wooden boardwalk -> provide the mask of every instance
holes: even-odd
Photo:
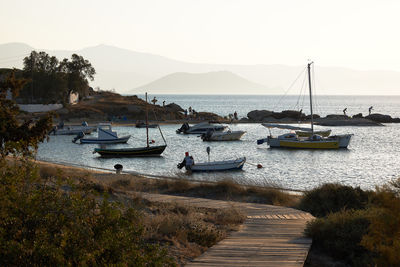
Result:
[[[205,266],[303,266],[305,260],[312,242],[311,239],[303,237],[303,232],[307,221],[313,218],[309,213],[289,208],[269,205],[213,200],[207,199],[143,193],[137,193],[150,201],[169,202],[175,202],[211,208],[228,208],[233,206],[242,210],[247,216],[242,228],[206,251],[206,252],[186,265],[192,267]]]

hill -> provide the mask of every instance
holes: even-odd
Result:
[[[72,53],[76,53],[88,59],[96,69],[97,73],[95,81],[91,83],[92,87],[100,86],[104,90],[114,89],[121,93],[141,93],[132,89],[141,88],[146,84],[159,83],[159,79],[172,74],[179,73],[205,74],[211,72],[227,71],[239,76],[258,86],[250,86],[246,94],[260,94],[259,86],[270,88],[270,90],[261,90],[263,94],[283,94],[305,66],[290,66],[273,64],[247,65],[201,64],[184,62],[153,54],[139,52],[107,45],[98,45],[74,51],[56,50],[44,50],[46,52],[59,58],[70,57]],[[371,70],[367,71],[354,70],[341,67],[325,67],[316,65],[316,87],[318,94],[351,95],[399,95],[400,72],[394,71]],[[38,48],[34,48],[26,44],[16,43],[0,44],[0,67],[22,67],[22,59],[32,50],[43,50]],[[233,74],[231,82],[225,78],[226,86],[220,87],[216,93],[221,94],[233,94],[242,93],[242,86],[236,92],[232,86],[237,79]],[[156,93],[181,93],[171,88]],[[203,89],[192,85],[197,91],[192,93],[205,93]],[[288,94],[298,94],[299,89],[294,87]],[[187,83],[181,86],[186,87]]]
[[[216,71],[218,72],[196,73],[190,73],[180,72],[167,75],[152,82],[134,89],[132,93],[140,92],[141,93],[148,91],[155,93],[175,92],[179,94],[194,94],[200,92],[204,94],[215,94],[219,92],[224,92],[233,94],[238,92],[244,94],[250,91],[259,94],[264,94],[271,91],[265,86],[251,82],[244,78],[231,72],[225,71]]]

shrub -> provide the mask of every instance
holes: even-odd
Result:
[[[400,266],[400,194],[400,179],[392,183],[393,188],[386,186],[378,188],[376,196],[373,202],[373,206],[371,209],[372,216],[370,216],[370,225],[368,229],[368,233],[362,239],[361,244],[366,248],[375,254],[375,261],[378,266]]]
[[[355,188],[348,186],[337,184],[325,184],[321,186],[305,193],[299,204],[299,209],[309,212],[313,215],[318,217],[322,217],[332,213],[340,211],[344,209],[365,209],[370,199],[374,193],[371,191],[364,191],[358,187]]]
[[[371,254],[365,248],[360,245],[363,235],[367,234],[369,223],[368,216],[368,212],[364,210],[342,210],[342,211],[330,214],[325,218],[318,218],[307,224],[305,232],[307,236],[312,237],[313,241],[313,246],[317,247],[335,258],[344,260],[353,266],[368,266],[372,264],[372,259]]]
[[[174,264],[166,255],[166,251],[155,245],[147,244],[143,237],[143,227],[140,214],[134,209],[125,207],[115,202],[108,201],[106,195],[100,195],[89,186],[70,181],[63,181],[60,177],[52,179],[48,176],[44,181],[39,175],[37,169],[28,162],[12,166],[3,163],[0,168],[0,266],[55,266],[78,265],[130,265],[141,266],[150,265],[159,266],[163,264]]]

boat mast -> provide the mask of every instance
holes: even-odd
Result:
[[[147,104],[148,106],[147,97],[147,92],[145,93],[146,105],[146,109],[145,107],[146,115],[146,123],[145,121],[146,125],[146,142],[148,148],[149,146],[149,142],[148,127],[148,109]]]
[[[308,68],[308,72],[309,90],[310,103],[311,121],[311,129],[312,137],[314,134],[314,130],[313,113],[312,96],[311,78],[311,73],[310,68],[311,70],[311,64],[312,66],[313,62],[309,62],[307,68]]]

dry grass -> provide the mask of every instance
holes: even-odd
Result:
[[[184,178],[176,179],[154,179],[125,175],[125,177],[109,182],[109,186],[116,190],[146,192],[179,195],[184,196],[199,197],[213,199],[234,201],[267,204],[283,206],[295,207],[300,199],[300,196],[287,193],[278,189],[264,187],[250,186],[244,186],[228,179],[213,183],[201,183],[191,182]]]
[[[203,253],[210,247],[226,237],[230,231],[238,230],[240,226],[247,217],[241,212],[233,207],[225,209],[217,209],[196,207],[184,204],[170,203],[152,202],[134,195],[129,195],[124,192],[142,189],[163,190],[177,192],[184,192],[195,185],[185,180],[179,180],[175,182],[164,180],[157,180],[149,179],[132,175],[119,175],[91,172],[80,169],[71,167],[60,166],[56,167],[51,164],[44,163],[39,165],[39,173],[42,177],[51,178],[59,177],[64,178],[68,177],[77,180],[85,180],[90,187],[101,193],[108,192],[111,199],[117,200],[126,205],[129,205],[140,211],[142,215],[143,225],[145,225],[145,237],[149,243],[158,243],[162,246],[167,248],[169,256],[173,257],[178,265],[182,266],[189,261]]]

